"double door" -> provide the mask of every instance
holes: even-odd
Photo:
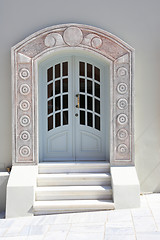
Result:
[[[104,160],[106,157],[106,133],[105,122],[106,118],[105,105],[105,93],[104,82],[105,80],[104,67],[90,59],[74,56],[68,56],[62,58],[52,59],[39,67],[39,79],[40,77],[39,86],[39,149],[40,161],[76,160]]]

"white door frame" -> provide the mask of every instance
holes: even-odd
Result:
[[[95,58],[91,53],[87,55],[85,51],[85,57],[84,52],[80,50],[74,51],[67,51],[63,50],[58,52],[60,53],[55,57],[48,58],[41,62],[39,66],[39,92],[38,90],[39,98],[38,102],[39,106],[39,146],[39,157],[40,161],[53,161],[57,160],[61,161],[76,160],[105,160],[109,161],[110,157],[109,155],[110,137],[109,123],[110,119],[110,100],[109,85],[110,81],[109,68],[110,64],[100,58]],[[76,94],[80,93],[79,86],[79,61],[87,62],[100,69],[100,77],[101,95],[100,99],[101,105],[100,119],[101,123],[101,127],[100,131],[95,129],[95,127],[88,127],[85,125],[80,125],[79,122],[80,109],[75,107],[77,103]],[[61,119],[61,127],[55,128],[54,125],[52,130],[48,131],[47,126],[47,79],[47,69],[53,66],[58,63],[67,62],[68,62],[68,97],[69,125],[63,126]],[[61,142],[66,139],[66,143],[59,148],[59,145],[53,151],[53,156],[51,153],[47,153],[48,145],[49,138],[54,140],[55,136],[61,137]],[[94,150],[89,150],[86,142],[84,146],[84,141],[87,135],[91,141],[93,137],[94,147],[90,146]],[[53,119],[55,119],[55,115],[53,109]],[[51,79],[48,85],[53,84]],[[78,114],[78,117],[75,117],[75,114]],[[87,84],[87,77],[85,77],[86,81]],[[52,108],[54,109],[54,103]],[[93,124],[94,122],[94,116],[93,118]],[[54,146],[56,143],[54,141]],[[55,88],[55,84],[53,88]],[[54,100],[54,93],[53,98]]]

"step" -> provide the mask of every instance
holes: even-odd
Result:
[[[41,163],[38,165],[39,173],[70,173],[72,172],[77,173],[75,172],[82,173],[88,172],[93,173],[106,173],[110,171],[110,163],[106,161],[98,161],[92,162],[86,161],[80,162],[59,162],[45,163]]]
[[[47,214],[62,213],[77,212],[88,211],[105,210],[109,210],[114,209],[114,205],[113,201],[109,200],[68,200],[64,201],[35,201],[33,209],[34,209],[34,215]]]
[[[110,186],[66,186],[60,187],[54,186],[56,187],[37,187],[35,193],[36,191],[36,200],[41,201],[60,200],[85,200],[89,200],[93,199],[100,200],[111,200],[112,198],[112,190]]]
[[[73,186],[77,185],[82,186],[82,185],[89,186],[98,186],[96,185],[104,186],[109,185],[111,182],[111,177],[110,173],[65,173],[61,174],[38,174],[37,181],[37,186]]]

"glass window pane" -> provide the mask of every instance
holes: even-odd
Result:
[[[81,95],[80,93],[80,108],[85,108],[85,95]]]
[[[48,101],[48,114],[52,113],[53,111],[53,99],[52,99]]]
[[[96,99],[95,100],[95,112],[100,114],[100,101]]]
[[[58,65],[55,65],[55,78],[61,77],[60,76],[60,64],[56,64]]]
[[[63,109],[68,108],[68,95],[63,95]]]
[[[67,76],[68,74],[68,62],[63,62],[62,67],[63,71],[62,72],[63,76]]]
[[[92,65],[87,63],[87,77],[93,78],[92,77]]]
[[[88,112],[87,113],[87,125],[91,127],[93,127],[93,120],[92,113]]]
[[[85,125],[85,111],[80,111],[80,123],[81,125]]]
[[[96,115],[95,116],[95,128],[98,130],[100,130],[100,117]]]
[[[85,63],[84,62],[80,62],[79,65],[79,75],[81,76],[85,76]]]
[[[68,111],[63,111],[63,125],[67,125],[68,123]]]
[[[96,67],[95,68],[95,80],[99,81],[100,83],[100,69]]]
[[[53,95],[53,83],[52,83],[48,85],[48,98],[52,97]]]
[[[52,128],[53,130],[53,114],[52,116],[48,117],[48,130],[49,132]]]
[[[87,93],[92,94],[92,81],[88,80],[87,81]]]
[[[100,85],[96,83],[95,84],[95,96],[100,98]]]
[[[92,110],[93,108],[92,97],[88,96],[87,97],[87,108],[88,110]]]
[[[60,112],[58,113],[56,113],[55,116],[55,127],[57,127],[61,125],[61,116]]]
[[[52,80],[53,80],[53,67],[52,67],[48,69],[47,72],[47,80],[48,82]]]
[[[80,78],[80,92],[85,92],[85,79]]]
[[[68,92],[68,78],[64,78],[66,79],[63,79],[63,92]]]
[[[56,81],[55,82],[55,95],[60,93],[61,92],[60,85],[60,80]]]
[[[61,100],[60,96],[59,96],[55,98],[55,111],[57,111],[61,109]]]

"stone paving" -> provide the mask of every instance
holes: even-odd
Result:
[[[141,207],[137,209],[128,209],[107,211],[87,212],[81,213],[61,214],[40,216],[16,218],[8,219],[0,219],[0,240],[136,240],[160,240],[160,194],[150,194],[146,195],[141,195]],[[0,217],[2,218],[4,214],[1,212]]]

